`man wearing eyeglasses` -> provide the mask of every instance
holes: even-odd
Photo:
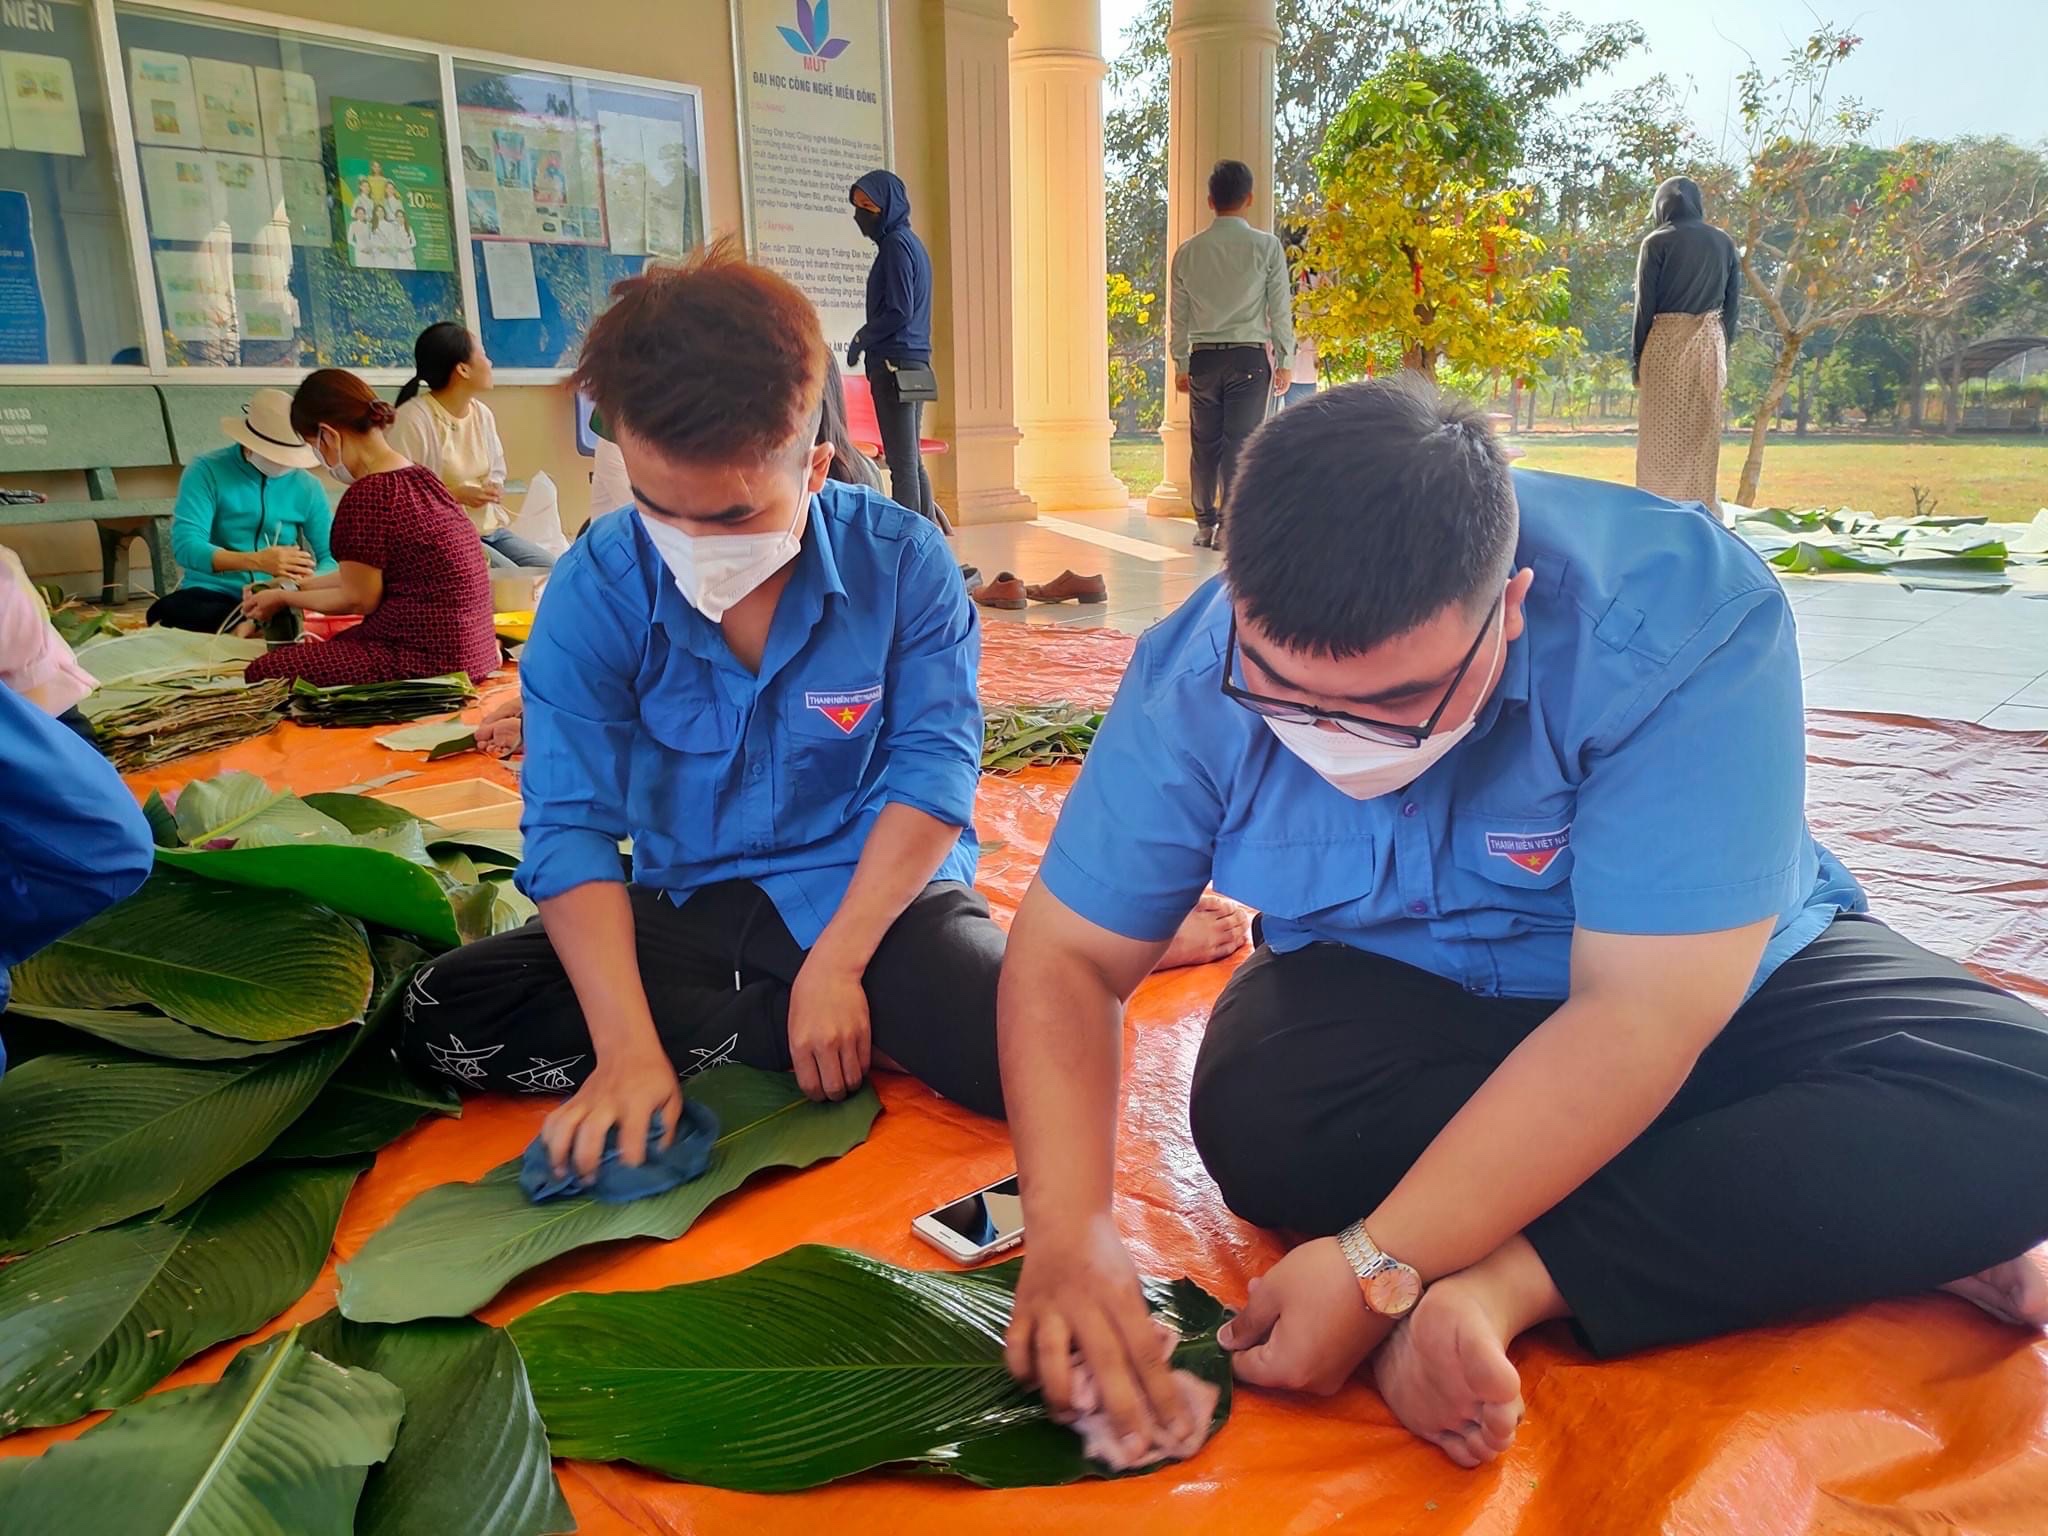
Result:
[[[1263,912],[1263,942],[1218,999],[1192,1076],[1190,1127],[1226,1203],[1246,1220],[1307,1238],[1261,1279],[1223,1337],[1243,1381],[1332,1393],[1365,1361],[1400,1421],[1468,1468],[1507,1448],[1523,1410],[1508,1344],[1536,1322],[1569,1317],[1594,1354],[1610,1356],[1886,1296],[1943,1288],[2020,1327],[2048,1322],[2048,1020],[1871,919],[1856,882],[1806,828],[1800,669],[1790,608],[1769,569],[1706,514],[1621,487],[1510,469],[1480,415],[1409,381],[1333,390],[1278,416],[1254,437],[1232,490],[1227,573],[1143,639],[1012,930],[999,1001],[1001,1063],[1031,1240],[1009,1342],[1010,1365],[1064,1410],[1099,1399],[1135,1454],[1188,1429],[1110,1209],[1123,1005],[1206,882]]]

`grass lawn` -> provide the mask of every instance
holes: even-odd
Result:
[[[1902,438],[1816,435],[1805,440],[1774,438],[1766,449],[1759,502],[1765,505],[1800,507],[1845,505],[1882,515],[1907,515],[1913,511],[1913,485],[1931,492],[1942,515],[1981,517],[1993,521],[2029,521],[2048,500],[2048,437]],[[1517,436],[1525,466],[1626,483],[1633,480],[1635,440],[1632,434],[1600,433],[1573,434],[1542,432]],[[1112,448],[1112,470],[1139,496],[1159,481],[1162,448],[1157,439],[1117,439]],[[1720,462],[1723,494],[1733,498],[1747,444],[1746,436],[1725,438]]]

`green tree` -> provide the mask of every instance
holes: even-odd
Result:
[[[1305,262],[1325,280],[1304,292],[1297,305],[1300,328],[1317,344],[1319,367],[1338,378],[1403,366],[1434,376],[1440,362],[1457,369],[1522,375],[1579,340],[1562,323],[1569,274],[1539,265],[1544,245],[1521,218],[1531,195],[1491,184],[1492,156],[1509,146],[1485,125],[1508,122],[1505,103],[1478,72],[1405,53],[1361,86],[1342,112],[1319,164],[1322,202],[1309,226]],[[1439,94],[1432,81],[1461,92],[1456,99]]]
[[[1817,336],[1873,317],[1932,322],[1965,309],[2020,238],[2048,224],[2048,188],[1978,178],[1978,162],[1923,143],[1879,151],[1862,142],[1875,125],[1875,114],[1835,92],[1834,77],[1862,41],[1845,30],[1823,25],[1769,78],[1754,63],[1740,78],[1740,107],[1746,135],[1743,168],[1725,196],[1748,288],[1779,343],[1773,371],[1756,414],[1735,501],[1754,505],[1769,431],[1806,346]]]
[[[1575,107],[1568,122],[1558,105],[1642,46],[1643,30],[1633,22],[1584,27],[1533,4],[1511,6],[1504,0],[1280,0],[1275,123],[1275,202],[1281,223],[1304,223],[1318,198],[1313,161],[1339,111],[1361,85],[1401,51],[1457,55],[1478,69],[1507,103],[1524,146],[1528,174],[1539,183],[1548,180],[1550,159],[1570,150],[1584,109]],[[1108,268],[1126,274],[1139,290],[1166,290],[1170,0],[1149,0],[1124,35],[1109,74],[1112,106],[1106,120]]]

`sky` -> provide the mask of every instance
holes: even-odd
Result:
[[[1815,11],[1794,0],[1553,0],[1548,10],[1573,14],[1586,23],[1635,19],[1646,32],[1647,48],[1606,77],[1594,93],[1603,95],[1663,72],[1686,91],[1691,117],[1711,142],[1718,143],[1734,110],[1733,80],[1752,54],[1767,68],[1813,29],[1815,14],[1849,28],[1865,42],[1838,77],[1843,88],[1881,113],[1874,136],[1883,143],[1913,137],[2001,134],[2028,142],[2048,141],[2048,0],[1867,0]],[[1105,51],[1115,55],[1124,29],[1141,9],[1141,0],[1103,0]]]

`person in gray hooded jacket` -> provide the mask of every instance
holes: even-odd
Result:
[[[1735,338],[1741,283],[1740,260],[1732,238],[1705,220],[1700,186],[1688,177],[1673,177],[1659,185],[1654,200],[1655,229],[1641,243],[1637,276],[1633,360],[1640,395],[1636,485],[1667,498],[1718,507],[1717,474],[1728,350]]]

